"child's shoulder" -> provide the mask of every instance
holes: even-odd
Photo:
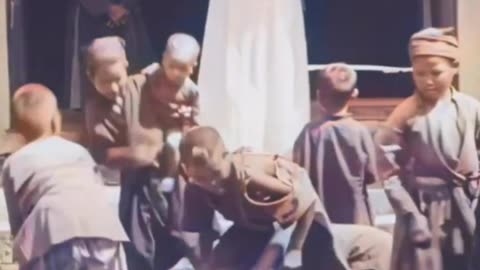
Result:
[[[480,106],[480,101],[474,97],[470,95],[460,92],[454,92],[454,95],[455,99],[463,104],[467,104],[471,106]]]
[[[364,130],[368,130],[368,127],[362,122],[357,120],[350,116],[346,116],[344,117],[333,117],[312,121],[305,125],[304,132],[312,131],[320,129],[322,130],[333,129],[342,131],[343,130],[350,130],[348,131],[356,130],[360,131]]]

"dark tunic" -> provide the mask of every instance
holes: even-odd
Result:
[[[177,183],[174,192],[167,194],[160,191],[159,187],[165,176],[169,175],[169,167],[164,165],[168,159],[163,156],[165,151],[158,157],[161,169],[151,168],[127,169],[122,171],[120,203],[120,214],[121,220],[133,244],[126,248],[128,262],[131,269],[169,269],[181,258],[185,256],[185,246],[182,242],[171,233],[178,229],[178,220],[181,213],[182,197],[181,184]],[[122,131],[126,138],[126,145],[135,145],[139,134],[146,136],[152,141],[153,147],[161,146],[164,140],[163,136],[165,128],[169,126],[158,117],[158,104],[152,103],[150,76],[141,74],[131,77],[122,94],[124,104],[123,115],[126,126]],[[182,93],[199,93],[193,83],[187,85],[182,89]]]
[[[396,159],[386,157],[389,162],[382,162],[381,171],[382,178],[387,178],[386,191],[397,215],[394,239],[394,251],[392,261],[392,269],[436,269],[467,269],[468,258],[471,254],[472,241],[475,225],[472,198],[477,193],[472,185],[472,177],[477,176],[479,168],[476,145],[480,132],[480,103],[472,97],[453,91],[450,97],[440,101],[432,108],[425,107],[420,98],[415,94],[400,104],[388,119],[387,124],[391,131],[389,135],[386,128],[376,136],[381,145],[397,145],[400,150],[396,154]],[[422,216],[428,220],[428,229],[432,236],[431,244],[426,248],[415,247],[409,232],[412,221],[420,220]]]
[[[320,120],[307,124],[298,137],[294,146],[294,161],[306,169],[317,192],[324,204],[331,221],[335,223],[358,224],[373,225],[373,216],[370,207],[367,194],[367,185],[377,181],[375,150],[372,136],[368,128],[349,116],[335,116],[329,117],[325,116]]]

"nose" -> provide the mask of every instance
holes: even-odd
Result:
[[[425,81],[426,86],[431,87],[434,85],[433,79],[431,78],[427,78]]]

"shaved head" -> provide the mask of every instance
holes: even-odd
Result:
[[[220,160],[222,154],[226,151],[223,140],[217,130],[211,127],[195,127],[190,130],[184,135],[180,144],[181,163],[190,164],[193,162],[208,163],[212,162],[214,163]]]
[[[189,63],[193,61],[196,62],[200,52],[200,46],[196,39],[192,36],[187,34],[181,33],[176,33],[171,35],[168,40],[166,45],[165,54],[169,56],[173,59],[179,62],[185,63]]]
[[[318,90],[322,92],[333,93],[345,94],[349,94],[355,89],[357,81],[357,75],[355,71],[348,65],[344,63],[333,63],[328,65],[325,69],[319,73],[317,84]]]
[[[329,113],[334,113],[343,108],[351,98],[358,95],[358,89],[356,88],[357,78],[357,73],[348,65],[344,63],[333,63],[328,65],[325,69],[318,74],[317,85],[317,93],[320,103]]]
[[[54,133],[60,130],[59,115],[56,98],[50,89],[40,84],[28,84],[21,87],[14,93],[12,105],[13,109],[14,125],[17,130],[28,139],[34,139],[37,137],[50,133]]]

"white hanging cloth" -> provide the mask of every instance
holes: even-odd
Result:
[[[211,0],[208,13],[199,78],[200,94],[200,116],[202,124],[211,125],[219,130],[231,150],[241,146],[249,146],[259,150],[286,154],[291,150],[294,141],[304,124],[309,120],[310,110],[307,56],[305,33],[301,0]]]

